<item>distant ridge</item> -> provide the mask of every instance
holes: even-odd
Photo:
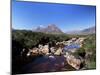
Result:
[[[94,26],[92,27],[91,27],[81,30],[74,31],[66,32],[66,34],[76,34],[81,35],[94,34],[96,31],[96,27]]]

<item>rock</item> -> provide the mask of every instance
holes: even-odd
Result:
[[[38,47],[39,49],[43,49],[43,45],[39,44]]]
[[[80,66],[82,62],[81,61],[81,60],[76,58],[72,55],[67,52],[66,51],[66,55],[63,56],[66,58],[66,62],[69,62],[67,63],[76,69],[80,69]]]
[[[38,46],[39,50],[39,54],[42,54],[43,52],[43,48],[44,46],[39,44]]]
[[[49,58],[56,59],[54,56],[50,55]]]
[[[36,48],[32,48],[34,49],[29,49],[29,53],[28,51],[27,56],[31,56],[38,55],[39,52],[37,51],[40,49]]]
[[[61,43],[61,42],[57,42],[56,45],[62,44]]]
[[[21,52],[21,56],[26,57],[28,52],[30,51],[26,48],[24,48]]]
[[[30,52],[29,53],[28,51],[27,56],[30,56]]]
[[[51,53],[55,53],[55,50],[57,50],[53,47],[50,48]]]
[[[53,54],[56,55],[61,55],[62,53],[62,48],[60,48]]]
[[[49,45],[45,45],[42,50],[43,53],[45,54],[49,53]]]
[[[47,56],[51,55],[49,54],[51,53],[46,53]]]
[[[73,41],[74,41],[77,39],[75,38],[70,39]]]

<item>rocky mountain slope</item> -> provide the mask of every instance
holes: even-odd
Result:
[[[55,24],[51,24],[46,27],[38,27],[34,30],[32,31],[37,32],[50,33],[55,34],[59,34],[63,33]]]

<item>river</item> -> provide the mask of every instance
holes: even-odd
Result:
[[[54,56],[50,55],[52,56],[43,56],[38,58],[32,62],[24,66],[22,70],[24,73],[37,73],[50,72],[54,72],[63,71],[76,70],[74,68],[69,65],[66,61],[64,56],[63,55],[61,56]]]
[[[43,56],[39,57],[38,58],[34,60],[30,63],[26,65],[22,68],[22,72],[25,73],[37,73],[50,72],[66,71],[70,71],[75,70],[73,67],[68,64],[64,56],[62,55],[60,56],[51,55],[47,56]],[[80,48],[80,46],[76,44],[72,44],[68,46],[66,46],[64,47],[64,51],[71,50],[73,50],[75,47],[76,49]]]
[[[66,52],[67,51],[75,50],[76,49],[80,48],[80,45],[78,44],[72,44],[68,46],[66,45],[65,45],[63,50]]]

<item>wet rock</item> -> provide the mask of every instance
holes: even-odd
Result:
[[[53,55],[50,55],[49,58],[56,59]]]

